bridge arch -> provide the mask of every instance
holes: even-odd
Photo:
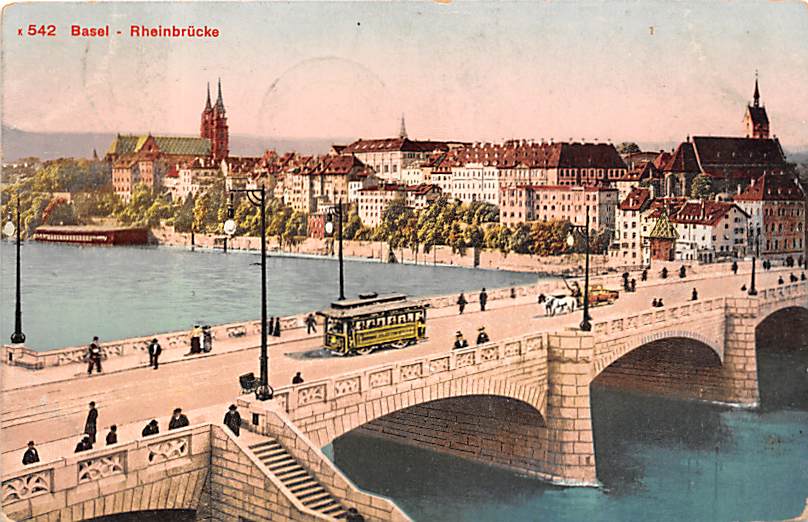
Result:
[[[365,408],[366,415],[345,414],[333,423],[333,430],[329,430],[329,438],[317,442],[322,446],[347,433],[387,416],[421,406],[454,399],[483,397],[505,399],[522,403],[535,411],[538,416],[543,418],[543,409],[546,404],[545,393],[540,393],[535,385],[510,383],[499,379],[466,378],[433,388],[431,394],[418,389],[414,394],[415,401],[407,401],[408,391],[403,391],[379,400],[373,400]]]
[[[723,362],[724,354],[723,338],[719,338],[715,335],[707,335],[693,330],[671,329],[666,329],[657,332],[640,334],[622,340],[617,344],[606,350],[601,356],[596,356],[591,377],[593,381],[607,368],[620,359],[637,350],[645,347],[650,344],[668,340],[673,341],[677,339],[699,343],[710,349],[718,357],[719,362]]]
[[[465,394],[425,402],[392,412],[361,425],[333,440],[335,460],[339,462],[339,449],[356,444],[356,437],[374,437],[488,464],[538,476],[544,478],[548,456],[548,429],[544,416],[532,405],[519,399],[498,395]]]
[[[591,381],[592,385],[634,390],[656,395],[716,401],[721,401],[724,397],[723,352],[717,348],[715,341],[695,332],[679,331],[668,331],[642,337],[627,345],[627,349],[605,366],[600,368]]]

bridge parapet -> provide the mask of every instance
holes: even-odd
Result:
[[[60,512],[60,520],[80,520],[129,511],[160,509],[195,509],[207,475],[210,456],[210,425],[182,428],[166,434],[139,439],[128,443],[101,448],[30,466],[21,466],[4,474],[2,480],[2,504],[4,512],[17,521]],[[176,493],[169,496],[169,489]]]

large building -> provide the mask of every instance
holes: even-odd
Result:
[[[652,194],[650,189],[646,188],[636,187],[629,192],[621,201],[616,211],[615,222],[615,230],[612,244],[609,251],[610,256],[621,266],[642,266],[647,262],[643,255],[644,246],[651,230],[644,216],[652,201]]]
[[[676,241],[675,256],[676,260],[696,260],[709,263],[721,259],[732,259],[744,256],[747,252],[747,240],[748,214],[733,202],[691,200],[682,205],[669,219],[675,227],[679,237]]]
[[[357,205],[358,214],[363,224],[369,227],[375,227],[381,224],[384,212],[391,203],[398,199],[402,200],[406,206],[418,210],[426,208],[441,196],[441,190],[435,185],[414,185],[410,186],[397,184],[382,184],[377,186],[360,190]]]
[[[402,171],[414,163],[430,159],[431,155],[437,152],[444,152],[460,144],[437,141],[422,141],[412,140],[405,136],[396,138],[378,139],[360,139],[352,143],[340,151],[342,155],[353,155],[366,165],[372,168],[380,179],[393,182],[400,181]]]
[[[538,221],[567,221],[577,226],[584,226],[587,208],[589,209],[591,230],[613,230],[615,226],[614,220],[616,207],[618,203],[618,190],[602,186],[522,185],[501,188],[500,224],[513,225],[523,222]]]
[[[804,250],[805,228],[805,194],[796,177],[788,175],[766,174],[752,182],[746,190],[734,198],[737,204],[750,216],[749,225],[750,247],[756,247],[762,256],[772,257],[802,256]]]

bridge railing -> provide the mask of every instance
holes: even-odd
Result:
[[[36,502],[40,496],[63,494],[67,490],[78,488],[85,490],[98,488],[99,481],[104,481],[105,486],[110,486],[110,482],[124,484],[134,475],[140,477],[141,472],[149,473],[159,467],[184,465],[190,470],[206,467],[210,450],[210,426],[206,424],[173,430],[165,434],[139,438],[131,442],[99,448],[28,466],[19,465],[12,470],[6,470],[2,477],[2,507],[8,514],[25,510],[20,506],[32,501]]]
[[[534,333],[458,350],[451,350],[393,363],[383,364],[329,378],[296,385],[286,385],[275,390],[275,402],[294,418],[301,408],[313,408],[333,400],[338,401],[343,398],[353,399],[358,394],[370,394],[371,398],[384,396],[389,389],[401,383],[425,379],[451,371],[477,367],[495,362],[510,363],[521,357],[546,357],[545,333]]]
[[[808,282],[804,281],[799,281],[761,290],[757,296],[764,301],[776,301],[808,295]]]
[[[5,344],[3,348],[3,359],[9,364],[35,369],[81,363],[86,363],[87,346],[77,346],[45,351],[36,351],[22,346]],[[147,353],[147,348],[152,339],[156,338],[164,350],[177,349],[188,350],[190,346],[190,329],[101,343],[102,357],[106,359],[117,357]],[[260,320],[215,325],[211,329],[213,341],[219,341],[261,334],[261,324]],[[556,280],[531,285],[513,286],[514,297],[536,295],[541,292],[548,293],[564,285]],[[456,306],[457,295],[440,295],[417,300],[433,309]],[[308,313],[279,318],[284,331],[305,327],[305,319]],[[488,293],[489,301],[493,301],[511,298],[511,288],[491,289]],[[467,295],[467,299],[471,304],[478,301],[477,293]]]
[[[609,336],[628,333],[643,327],[665,323],[680,324],[689,317],[697,316],[706,312],[725,309],[725,297],[688,302],[683,304],[658,308],[619,318],[592,322],[592,329],[593,333],[604,336]]]

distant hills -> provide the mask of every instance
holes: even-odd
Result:
[[[83,133],[67,132],[45,133],[24,131],[13,127],[2,126],[2,142],[3,162],[12,162],[25,157],[37,157],[44,160],[65,157],[92,157],[93,149],[97,151],[99,157],[103,157],[114,137],[115,133]],[[231,154],[239,156],[258,156],[268,149],[273,148],[279,152],[295,151],[305,154],[326,154],[333,143],[344,144],[351,142],[354,138],[315,138],[307,139],[285,138],[265,138],[238,134],[230,136],[230,144]]]
[[[26,131],[3,125],[2,130],[2,144],[3,162],[12,162],[21,158],[33,156],[45,160],[63,157],[81,157],[90,158],[94,148],[98,153],[99,157],[103,157],[115,135],[114,133],[87,133],[65,132],[47,133]],[[291,151],[296,151],[303,154],[326,154],[332,144],[347,144],[355,139],[347,137],[339,138],[310,138],[306,139],[288,138],[268,138],[235,134],[230,137],[231,154],[239,156],[257,156],[271,148],[281,153]],[[798,163],[808,163],[808,150],[790,152],[786,151],[790,161]],[[669,150],[677,144],[657,143],[641,143],[643,150]]]

